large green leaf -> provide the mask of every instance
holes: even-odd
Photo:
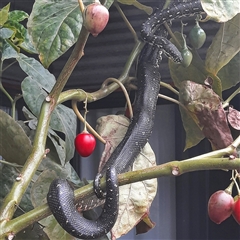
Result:
[[[225,22],[229,20],[234,17],[234,16],[240,12],[240,7],[239,0],[201,0],[202,4],[202,6],[204,10],[212,20],[219,22]]]
[[[239,69],[240,63],[240,51],[229,63],[222,68],[220,70],[217,75],[220,78],[222,82],[222,86],[223,90],[229,89],[230,88],[234,86],[238,83],[240,82],[240,67]]]
[[[0,130],[2,141],[0,141],[0,154],[6,161],[19,164],[19,165],[23,165],[28,157],[30,153],[32,148],[31,143],[29,139],[20,125],[15,121],[8,114],[1,110],[0,111]]]
[[[80,11],[78,1],[74,0],[65,1],[61,0],[36,0],[29,18],[27,26],[33,42],[35,47],[40,55],[40,59],[43,65],[47,67],[55,60],[68,50],[76,41],[82,26],[82,15]],[[112,4],[113,0],[106,0],[105,4],[108,8]],[[93,0],[85,0],[83,4],[87,5],[93,2]]]
[[[240,14],[239,14],[234,17],[234,18],[227,22],[222,24],[219,30],[215,36],[207,52],[206,61],[205,65],[209,72],[211,72],[216,75],[220,69],[228,63],[240,50]]]
[[[1,204],[4,198],[10,191],[12,186],[16,180],[16,176],[17,178],[21,169],[15,168],[17,167],[10,166],[6,164],[1,164],[0,169],[0,184],[1,188],[0,195],[0,204]],[[23,212],[21,211],[26,211],[26,212],[33,209],[33,205],[31,204],[30,195],[30,189],[32,185],[32,181],[27,189],[22,199],[20,204],[19,209],[21,209],[16,215],[22,214]]]
[[[211,76],[213,80],[213,85],[212,87],[215,92],[220,96],[221,96],[222,90],[221,82],[219,78],[207,70],[203,61],[198,54],[197,50],[193,49],[192,52],[193,58],[191,63],[187,68],[183,66],[181,65],[183,64],[177,64],[170,60],[169,61],[169,67],[172,80],[173,79],[175,86],[179,88],[181,87],[181,83],[186,80],[190,80],[195,82],[198,83],[203,84],[205,80],[208,76]],[[183,46],[182,38],[181,33],[177,32],[174,33],[174,34],[176,38],[181,44]],[[174,40],[171,41],[175,44],[176,44]]]
[[[48,92],[50,92],[55,82],[55,77],[37,61],[35,59],[27,57],[23,54],[19,54],[19,58],[17,58],[20,66],[23,70],[29,77],[26,77],[22,83],[22,87],[23,95],[25,101],[29,108],[35,116],[39,116],[42,104],[46,97]],[[63,105],[58,105],[52,114],[50,125],[50,127],[54,130],[61,132],[65,134],[65,162],[69,161],[73,157],[75,149],[74,146],[74,140],[76,133],[76,118],[74,112],[69,108]]]
[[[76,41],[78,37],[82,24],[82,20],[81,13],[79,8],[78,1],[73,0],[67,1],[58,1],[50,0],[46,1],[38,0],[35,2],[27,24],[29,32],[32,38],[34,45],[40,54],[40,59],[43,65],[47,67],[55,60],[70,48]]]
[[[198,144],[201,140],[205,138],[203,134],[198,126],[186,109],[182,108],[184,107],[179,107],[183,124],[184,129],[186,134],[185,146],[184,151]]]

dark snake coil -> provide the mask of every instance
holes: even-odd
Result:
[[[117,174],[125,172],[129,169],[140,152],[150,138],[153,126],[157,100],[160,87],[160,80],[159,65],[161,61],[161,55],[163,51],[167,57],[178,63],[182,61],[181,55],[177,48],[166,38],[167,34],[162,25],[164,22],[191,15],[202,13],[203,11],[200,1],[174,4],[170,7],[164,10],[156,9],[154,12],[142,26],[141,35],[143,39],[146,43],[141,52],[139,58],[137,71],[138,87],[136,95],[136,100],[134,110],[134,116],[131,122],[124,138],[117,147],[102,170],[101,175],[106,174],[106,197],[104,206],[101,214],[97,220],[90,220],[83,218],[77,211],[74,202],[74,192],[66,180],[60,179],[54,180],[50,186],[47,198],[48,204],[54,216],[60,225],[72,236],[83,239],[94,239],[102,236],[111,230],[117,218],[118,210],[118,189]],[[97,202],[96,196],[91,200]]]

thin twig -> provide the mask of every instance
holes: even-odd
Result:
[[[235,91],[224,101],[222,105],[223,107],[224,108],[228,106],[229,106],[230,101],[238,94],[240,93],[240,87]]]
[[[179,95],[179,92],[169,84],[166,83],[161,81],[160,84],[162,86],[168,89],[177,95]]]
[[[118,84],[122,90],[125,96],[129,111],[129,115],[132,120],[133,116],[133,112],[131,102],[127,91],[125,87],[118,79],[114,78],[107,78],[103,83],[101,87],[101,88],[105,88],[108,83],[110,82],[114,82]]]
[[[135,30],[134,29],[126,17],[124,13],[120,7],[117,1],[115,1],[114,4],[122,18],[130,31],[133,36],[135,42],[139,41],[138,40],[138,37]]]
[[[162,94],[158,94],[158,98],[159,96],[161,98],[169,101],[177,104],[184,108],[186,111],[187,109],[182,103],[177,100]]]

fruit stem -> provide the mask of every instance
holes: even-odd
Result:
[[[118,79],[114,78],[107,78],[103,83],[101,87],[102,88],[103,88],[110,82],[114,82],[118,84],[122,90],[125,96],[129,110],[129,114],[131,119],[133,118],[133,112],[131,102],[127,91],[125,87]]]
[[[185,106],[180,102],[177,100],[162,94],[158,94],[158,97],[169,101],[177,104],[186,110],[187,110]]]
[[[184,24],[181,20],[181,34],[183,41],[183,45],[182,50],[184,50],[188,49],[186,42],[186,40],[184,36],[183,31],[184,26],[188,25],[186,24]]]
[[[232,189],[234,184],[234,180],[232,180],[232,181],[229,185],[224,191],[230,195],[232,195]],[[232,170],[232,172],[233,172],[233,171]]]
[[[240,188],[236,180],[237,177],[240,177],[240,176],[237,170],[232,170],[232,180],[236,187],[237,188],[238,196],[240,196]],[[234,172],[236,172],[235,176],[234,177]]]
[[[79,5],[81,13],[82,12],[83,14],[85,7],[83,3],[82,0],[78,0]]]
[[[83,103],[84,103],[84,110],[85,108],[84,117],[84,130],[82,131],[87,132],[86,121],[86,117],[88,112],[87,107],[87,94],[85,91],[86,97]]]
[[[87,129],[100,141],[104,144],[106,144],[106,141],[92,128],[90,124],[86,121],[85,120],[84,118],[78,110],[77,106],[77,102],[78,101],[74,100],[72,102],[72,108],[75,113],[80,121],[84,123],[85,124],[86,124]]]
[[[238,94],[240,94],[240,86],[237,90],[236,88],[236,91],[235,91],[224,101],[222,105],[223,107],[224,108],[228,106],[229,106],[230,101]]]
[[[161,81],[160,84],[162,86],[168,89],[177,95],[179,95],[179,92],[169,84]]]

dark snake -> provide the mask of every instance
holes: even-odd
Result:
[[[117,174],[128,171],[134,161],[150,138],[153,126],[157,101],[160,88],[160,80],[159,65],[161,61],[162,52],[176,63],[180,63],[182,60],[181,54],[178,50],[167,38],[167,33],[162,24],[168,21],[187,16],[203,13],[203,10],[200,1],[173,4],[164,10],[156,9],[146,22],[142,24],[141,37],[146,43],[140,54],[137,69],[138,88],[136,94],[136,98],[133,117],[125,136],[110,157],[100,174],[96,178],[98,183],[100,176],[106,174],[106,192],[105,203],[103,207],[102,212],[97,220],[89,220],[83,217],[77,212],[74,200],[74,192],[66,180],[62,179],[56,179],[51,183],[47,197],[48,204],[55,218],[65,231],[75,237],[83,239],[92,239],[100,237],[109,232],[114,225],[117,218],[118,210],[118,187]],[[101,195],[97,186],[95,185],[97,196]],[[95,195],[92,201],[98,201]],[[82,199],[82,205],[87,204]]]

